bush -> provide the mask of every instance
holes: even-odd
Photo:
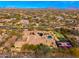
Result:
[[[79,57],[79,48],[71,48],[70,51],[73,56],[78,57]]]
[[[22,50],[27,50],[25,49],[30,50],[35,50],[37,47],[34,45],[30,45],[26,44],[22,46]]]
[[[26,50],[35,52],[34,53],[35,57],[42,57],[40,56],[45,57],[45,55],[49,54],[49,53],[53,51],[47,46],[42,44],[36,45],[30,45],[26,44],[22,46],[22,50],[25,51]]]

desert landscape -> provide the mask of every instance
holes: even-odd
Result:
[[[46,58],[52,57],[55,58],[59,57],[59,58],[63,57],[61,58],[70,58],[68,57],[72,58],[75,57],[75,58],[79,57],[79,52],[78,54],[79,50],[79,9],[63,9],[47,8],[42,8],[44,9],[38,8],[40,9],[36,8],[37,9],[29,8],[0,8],[0,57],[2,58],[7,57],[5,58],[10,57],[8,58],[12,57],[16,57],[15,58],[19,57],[28,58],[37,58],[35,57],[40,58],[38,57],[43,58],[43,57]]]

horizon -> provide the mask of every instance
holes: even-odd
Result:
[[[0,1],[0,8],[51,8],[64,9],[70,8],[71,9],[78,9],[79,7],[79,1]]]

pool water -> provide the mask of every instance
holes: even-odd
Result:
[[[52,36],[48,36],[48,39],[52,39]]]

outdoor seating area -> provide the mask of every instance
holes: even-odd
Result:
[[[72,44],[68,41],[63,41],[65,42],[59,41],[56,42],[56,43],[58,47],[63,48],[71,48],[72,46]]]

